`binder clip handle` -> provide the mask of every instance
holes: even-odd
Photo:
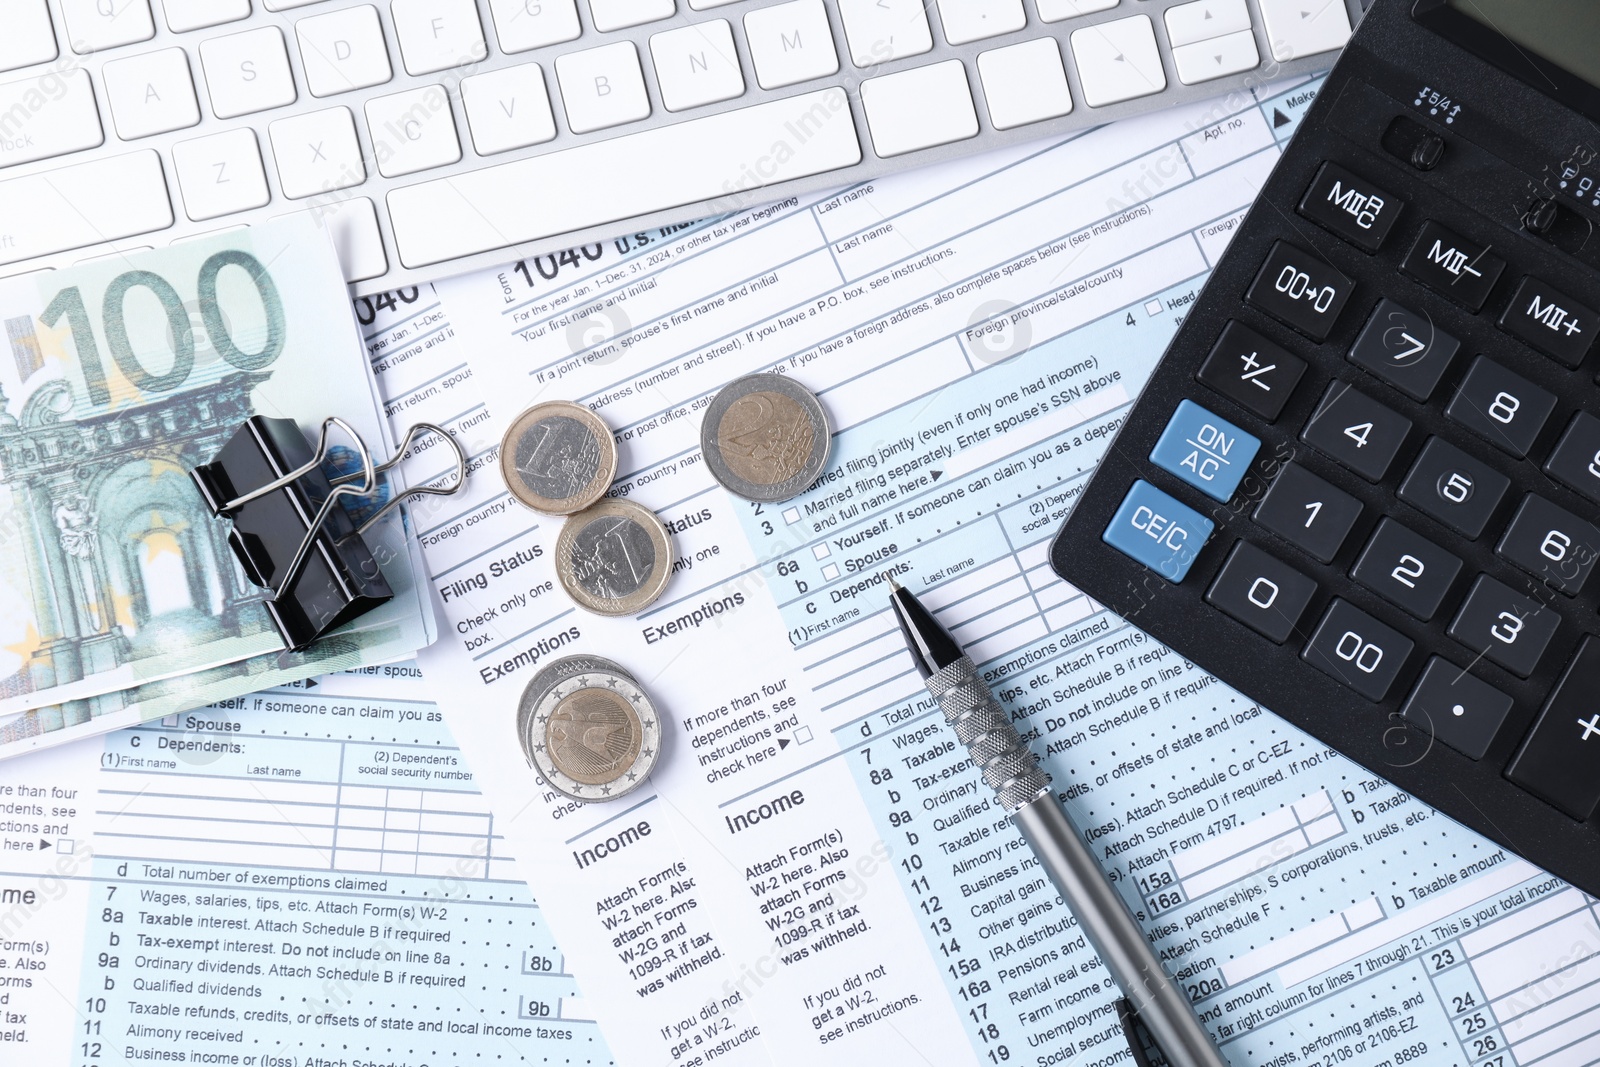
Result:
[[[391,510],[410,498],[428,495],[451,496],[462,488],[467,477],[468,456],[462,445],[447,430],[436,424],[420,422],[409,428],[395,453],[389,460],[367,471],[353,472],[330,480],[337,488],[364,474],[382,475],[402,462],[417,437],[430,432],[442,438],[456,452],[455,477],[452,483],[440,486],[419,486],[398,494],[369,517],[357,528],[357,533],[364,534]],[[371,476],[364,481],[371,487],[358,495],[368,495],[376,487]]]

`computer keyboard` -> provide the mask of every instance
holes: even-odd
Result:
[[[334,231],[347,278],[366,294],[783,198],[802,190],[854,184],[897,169],[1069,130],[1331,64],[1363,7],[1354,0],[894,0],[249,0],[0,0],[0,275],[29,272],[311,209]]]
[[[1600,324],[1600,198],[1594,168],[1600,88],[1542,58],[1558,47],[1600,51],[1600,10],[1587,3],[1541,2],[1543,25],[1509,42],[1484,24],[1528,26],[1504,0],[1377,0],[1319,95],[1051,548],[1056,572],[1224,681],[1412,794],[1595,895],[1600,895],[1600,551],[1600,399],[1592,341]],[[1375,780],[1350,787],[1354,798],[1377,793]]]

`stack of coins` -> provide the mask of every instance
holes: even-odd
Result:
[[[602,657],[582,655],[557,660],[539,671],[528,684],[520,701],[517,724],[519,739],[530,764],[553,790],[579,802],[613,800],[638,788],[649,777],[661,754],[661,720],[656,708],[637,680],[620,666]]]
[[[604,498],[616,475],[617,451],[611,431],[590,409],[564,400],[537,404],[516,418],[502,441],[500,459],[503,478],[514,497],[531,509],[547,514],[569,516],[556,543],[556,571],[564,590],[577,605],[602,616],[634,615],[658,599],[672,576],[671,533],[653,512],[629,500]]]
[[[739,378],[724,387],[708,405],[701,425],[701,450],[712,476],[729,491],[745,499],[765,504],[785,501],[807,490],[824,471],[831,447],[831,426],[817,397],[785,375],[762,373]]]

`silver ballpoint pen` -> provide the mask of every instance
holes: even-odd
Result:
[[[1175,981],[1164,971],[1143,932],[1050,791],[1050,779],[1020,737],[970,659],[952,637],[915,596],[890,578],[891,604],[920,674],[949,724],[1005,810],[1010,814],[1124,995],[1117,1010],[1137,1064],[1149,1063],[1145,1045],[1153,1045],[1171,1067],[1226,1067],[1226,1063]]]

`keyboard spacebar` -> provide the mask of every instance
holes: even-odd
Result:
[[[173,224],[173,215],[160,159],[155,151],[142,151],[17,178],[0,181],[0,265],[165,229]]]
[[[406,267],[413,268],[704,200],[726,198],[712,212],[730,211],[760,199],[739,194],[778,181],[818,174],[860,162],[861,152],[847,97],[840,88],[829,89],[670,125],[391,191],[387,198],[400,258]]]

